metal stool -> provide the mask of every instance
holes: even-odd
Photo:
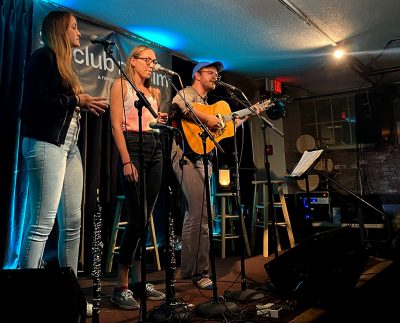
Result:
[[[232,214],[232,198],[234,198],[234,193],[226,192],[228,193],[215,193],[212,195],[214,203],[213,204],[213,218],[214,222],[221,222],[221,233],[213,233],[213,239],[217,241],[221,242],[221,258],[224,259],[226,252],[226,240],[228,239],[232,241],[232,248],[234,248],[233,239],[238,239],[239,235],[234,233],[233,220],[239,219],[239,214]],[[245,244],[247,255],[251,256],[247,233],[242,212],[241,223],[243,236]],[[221,214],[216,214],[216,198],[221,198]],[[229,231],[227,234],[227,219],[229,224]]]
[[[125,230],[127,223],[126,221],[121,221],[121,217],[122,207],[125,200],[125,196],[120,194],[117,198],[116,208],[110,242],[107,259],[106,268],[105,272],[111,272],[112,268],[114,255],[118,255],[120,247],[117,243],[118,234],[120,230]],[[146,247],[146,250],[154,250],[156,265],[159,272],[161,269],[157,243],[156,235],[152,213],[150,216],[150,225],[152,245]]]
[[[268,226],[272,224],[268,219],[269,216],[268,211],[268,190],[267,181],[253,181],[254,189],[251,234],[251,240],[252,252],[254,252],[256,231],[256,228],[263,228],[264,235],[263,236],[263,256],[268,257],[269,253]],[[289,241],[290,247],[294,247],[295,243],[288,211],[282,185],[285,181],[271,181],[272,186],[277,185],[277,190],[279,197],[279,202],[272,201],[274,208],[274,213],[277,208],[282,209],[283,217],[284,221],[276,223],[276,234],[278,251],[282,251],[278,231],[278,227],[286,227]],[[258,215],[258,210],[262,210],[263,217],[262,221],[259,220]],[[261,201],[259,195],[262,192],[262,198]],[[259,189],[262,187],[262,191]]]

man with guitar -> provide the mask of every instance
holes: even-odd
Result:
[[[173,168],[186,200],[186,210],[182,230],[181,279],[192,279],[193,283],[201,289],[213,289],[212,282],[209,276],[209,235],[207,213],[207,203],[205,189],[205,174],[203,162],[203,150],[202,140],[199,135],[202,131],[193,120],[190,109],[188,109],[182,97],[191,105],[195,114],[208,128],[216,141],[233,135],[233,125],[232,117],[224,118],[218,112],[230,112],[228,104],[222,100],[213,105],[207,105],[207,94],[215,89],[218,78],[223,66],[222,62],[200,62],[194,68],[192,74],[192,85],[182,90],[174,97],[172,102],[173,106],[172,123],[182,131],[184,138],[175,138],[172,146],[171,157]],[[206,152],[209,158],[208,173],[210,182],[212,172],[211,156],[215,144],[207,137],[206,146]],[[234,120],[237,126],[247,120],[252,112],[246,108],[246,113],[238,114],[240,119]],[[257,114],[260,108],[256,105],[253,109]]]

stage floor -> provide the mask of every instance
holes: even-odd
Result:
[[[233,307],[235,313],[225,311],[225,317],[206,318],[203,314],[199,316],[193,309],[203,303],[208,314],[208,302],[224,303],[219,299],[228,291],[241,291],[241,265],[240,258],[236,256],[231,256],[225,259],[216,258],[217,291],[198,290],[191,280],[181,280],[178,266],[175,275],[175,292],[176,300],[184,304],[185,311],[179,313],[190,322],[318,322],[400,322],[400,316],[397,312],[395,297],[391,298],[394,292],[398,292],[400,284],[400,278],[397,263],[391,260],[374,257],[370,257],[367,265],[353,293],[344,295],[331,304],[315,305],[311,306],[300,304],[296,300],[280,297],[268,288],[270,282],[264,266],[269,261],[273,259],[273,255],[268,258],[259,255],[245,259],[246,288],[262,294],[260,299],[246,303],[240,302],[234,302]],[[161,322],[156,309],[162,308],[162,314],[177,307],[166,307],[161,301],[146,301],[147,312],[152,314],[148,320],[139,320],[140,310],[129,311],[120,309],[113,305],[110,301],[116,278],[114,273],[103,275],[101,279],[101,300],[99,317],[101,323],[144,322]],[[261,315],[257,315],[257,306],[268,303],[278,304],[280,307],[278,320]],[[165,270],[147,272],[147,281],[153,283],[157,289],[165,291]],[[79,276],[78,281],[87,299],[91,301],[93,282],[91,278]],[[176,319],[164,322],[180,322]],[[92,322],[92,318],[87,318],[86,322]]]

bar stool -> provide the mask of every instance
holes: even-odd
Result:
[[[268,181],[253,181],[254,189],[251,232],[251,240],[252,252],[254,252],[256,231],[257,228],[263,228],[263,256],[268,258],[269,252],[268,227],[273,223],[267,219],[269,218],[268,210]],[[273,187],[277,185],[277,190],[279,197],[279,202],[272,201],[274,208],[274,213],[276,209],[281,209],[283,214],[284,221],[278,222],[276,224],[276,234],[278,251],[282,250],[278,231],[278,227],[285,227],[288,235],[289,242],[291,249],[295,244],[294,238],[286,202],[282,186],[285,181],[273,180],[271,182]],[[262,212],[263,217],[261,221],[258,216],[258,215],[260,209]],[[261,194],[262,199],[260,199],[260,192]]]
[[[216,241],[221,242],[221,258],[224,259],[226,254],[226,240],[232,240],[232,249],[234,248],[233,239],[239,239],[239,235],[234,233],[234,225],[233,220],[238,220],[240,216],[237,214],[232,214],[232,204],[235,194],[230,192],[223,193],[216,193],[212,194],[213,200],[213,217],[214,223],[221,223],[221,233],[213,233],[213,239]],[[240,218],[243,236],[247,255],[251,256],[250,248],[242,211],[242,217]],[[221,214],[217,214],[216,209],[217,203],[217,199],[220,199],[221,209]]]
[[[107,259],[106,268],[107,273],[111,272],[113,263],[114,255],[118,255],[120,247],[117,243],[118,234],[120,230],[125,230],[127,223],[126,221],[121,221],[121,216],[123,204],[126,196],[122,195],[117,196],[117,200],[112,231],[110,241]],[[150,218],[150,225],[152,245],[146,247],[146,250],[153,250],[158,271],[162,270],[161,269],[157,243],[155,228],[153,219],[153,215],[151,213]]]

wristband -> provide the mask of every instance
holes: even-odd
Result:
[[[131,161],[130,161],[123,163],[123,167],[126,165],[131,164]]]

